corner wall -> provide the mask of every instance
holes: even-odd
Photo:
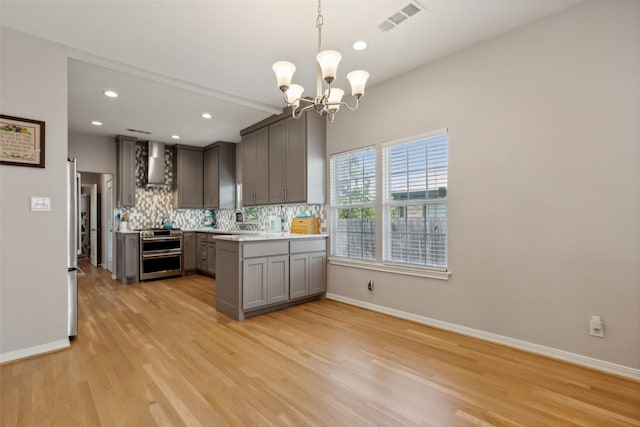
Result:
[[[66,257],[67,237],[66,214],[67,104],[67,60],[65,50],[57,45],[0,27],[0,111],[4,114],[45,121],[45,168],[0,165],[0,362],[68,346],[67,327],[67,272]],[[51,212],[30,212],[30,196],[45,196],[51,198]]]
[[[329,294],[395,310],[556,349],[631,368],[640,369],[640,130],[640,2],[586,2],[370,88],[356,113],[341,110],[333,124],[327,124],[327,155],[353,149],[445,127],[449,129],[449,243],[450,281],[440,281],[334,265],[328,267]],[[603,339],[588,336],[588,322],[592,314],[601,315],[606,325]],[[375,294],[365,290],[369,279],[376,280]]]

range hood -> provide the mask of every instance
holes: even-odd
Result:
[[[160,142],[148,141],[147,182],[146,187],[148,188],[152,187],[159,188],[167,188],[168,186],[165,182],[165,166],[164,143]]]

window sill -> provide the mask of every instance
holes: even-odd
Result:
[[[430,278],[440,280],[448,280],[451,275],[451,271],[444,271],[429,269],[414,268],[385,264],[374,262],[358,261],[350,259],[330,257],[329,260],[329,264],[341,266],[359,268],[369,270],[406,275],[417,277]]]

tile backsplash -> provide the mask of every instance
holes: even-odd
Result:
[[[136,204],[134,208],[121,208],[116,211],[121,214],[129,213],[129,229],[136,229],[160,227],[164,216],[169,216],[175,227],[183,229],[197,229],[202,227],[205,219],[206,209],[172,209],[173,195],[171,188],[146,188],[146,166],[147,144],[139,141],[136,147]],[[283,218],[282,231],[289,231],[292,219],[300,212],[311,211],[312,215],[320,218],[321,231],[326,233],[326,218],[324,205],[275,205],[244,209],[246,218],[243,223],[236,223],[236,211],[232,209],[214,210],[218,229],[233,230],[251,230],[266,231],[269,227],[269,215],[279,215]],[[165,182],[170,186],[173,182],[173,150],[169,147],[165,147]]]

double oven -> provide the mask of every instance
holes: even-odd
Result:
[[[181,275],[183,274],[183,235],[181,230],[177,229],[145,229],[140,231],[140,280],[146,280]]]

